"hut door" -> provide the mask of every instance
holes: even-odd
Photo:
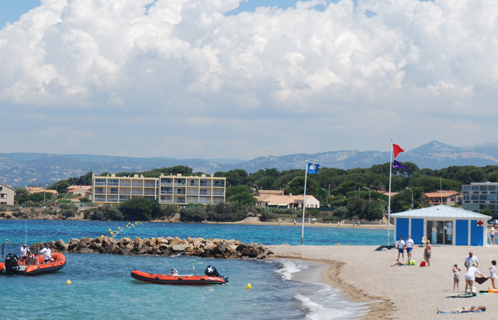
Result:
[[[453,244],[453,221],[427,221],[427,226],[426,233],[429,240],[434,244]]]

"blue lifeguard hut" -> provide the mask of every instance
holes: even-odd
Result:
[[[401,235],[405,241],[408,235],[410,235],[415,244],[423,244],[423,240],[428,239],[432,244],[445,245],[468,246],[483,246],[487,245],[487,221],[492,217],[485,215],[444,205],[439,205],[430,207],[391,214],[391,218],[394,218],[395,232],[394,234],[396,243]]]

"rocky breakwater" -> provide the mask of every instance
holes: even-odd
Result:
[[[256,243],[247,244],[234,240],[193,238],[181,239],[177,237],[170,237],[146,238],[142,239],[137,237],[133,239],[127,237],[117,240],[111,237],[97,238],[89,238],[85,237],[80,239],[73,238],[67,244],[62,240],[52,241],[48,242],[53,252],[86,253],[124,255],[149,255],[168,256],[182,254],[190,256],[237,259],[245,259],[249,258],[260,259],[268,258],[273,252],[267,247]],[[37,247],[43,247],[45,243],[39,243],[32,246],[33,249]]]

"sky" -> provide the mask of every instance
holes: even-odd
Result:
[[[354,0],[327,1],[213,0],[0,0],[0,134],[2,138],[0,153],[31,152],[209,159],[226,158],[249,160],[261,156],[348,150],[388,150],[391,139],[408,151],[434,139],[457,147],[497,141],[498,107],[498,2],[493,0]]]

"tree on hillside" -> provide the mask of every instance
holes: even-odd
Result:
[[[231,170],[227,172],[215,172],[214,177],[224,177],[226,178],[227,186],[231,186],[248,185],[250,180],[248,175],[246,171],[241,169],[234,169],[236,170]]]

